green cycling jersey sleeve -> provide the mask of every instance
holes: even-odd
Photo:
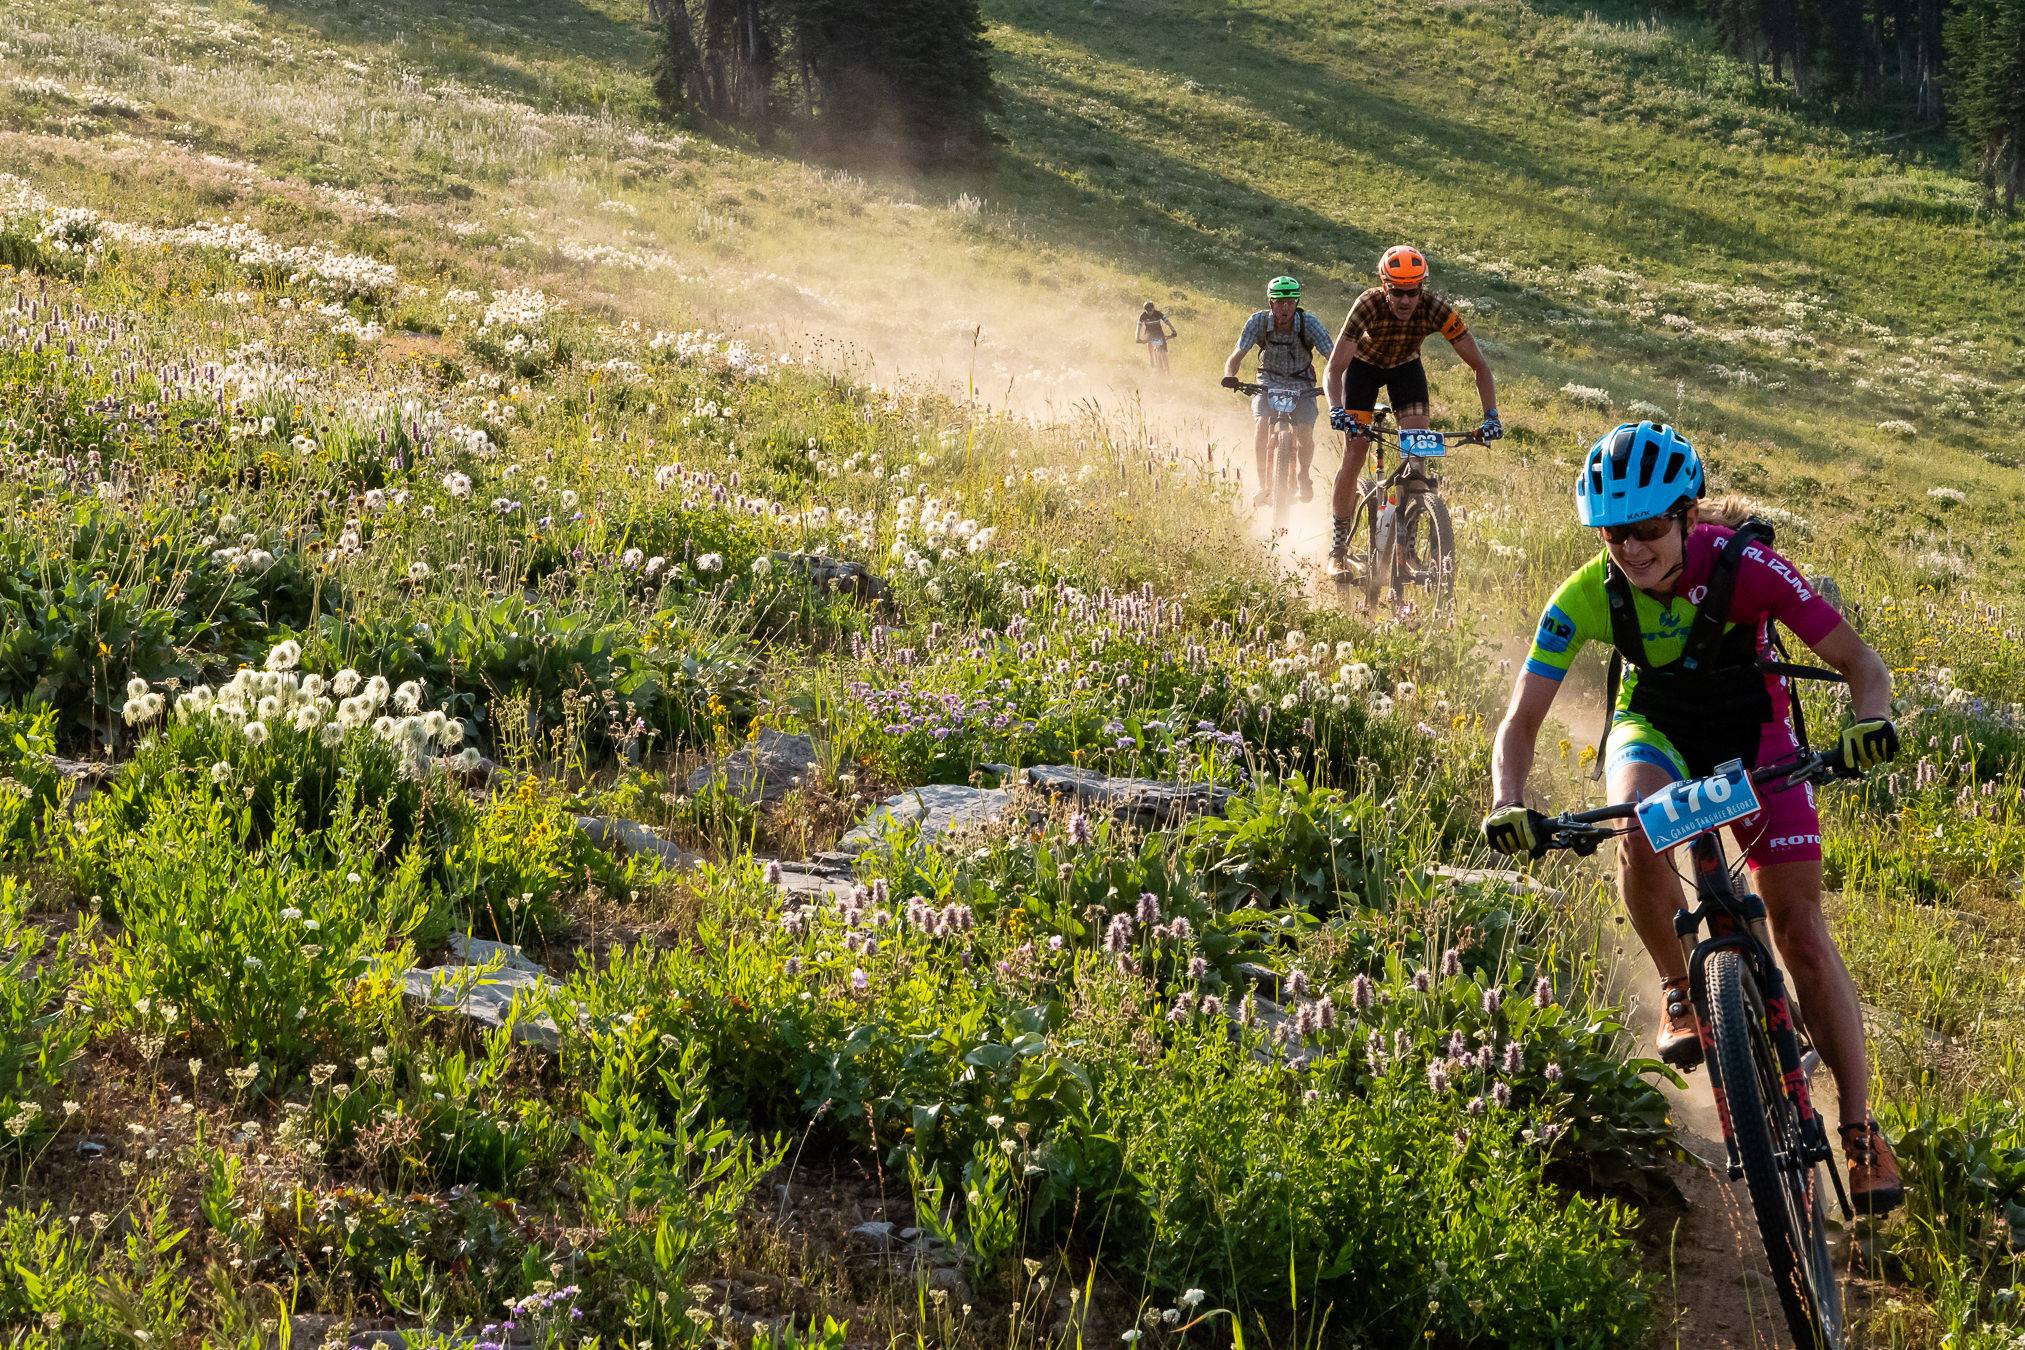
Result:
[[[1610,643],[1611,637],[1603,578],[1603,558],[1600,554],[1561,583],[1542,612],[1524,669],[1558,682],[1565,676],[1577,653],[1590,641]]]

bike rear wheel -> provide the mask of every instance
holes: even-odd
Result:
[[[1763,1000],[1743,951],[1725,950],[1710,955],[1705,968],[1711,1036],[1727,1114],[1779,1298],[1791,1332],[1802,1350],[1840,1350],[1844,1345],[1839,1289],[1827,1247],[1824,1211],[1825,1194],[1813,1163],[1804,1161],[1801,1124],[1795,1104],[1782,1088],[1782,1074],[1768,1028]]]
[[[1398,515],[1396,547],[1400,556],[1394,582],[1395,599],[1400,598],[1405,582],[1411,580],[1426,586],[1435,602],[1443,602],[1453,597],[1455,565],[1452,524],[1445,503],[1438,495],[1430,492],[1412,494],[1402,501]]]

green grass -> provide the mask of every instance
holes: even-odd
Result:
[[[1007,104],[1004,156],[990,172],[928,180],[799,161],[650,121],[641,15],[614,4],[21,4],[0,21],[0,303],[44,349],[0,348],[0,691],[49,715],[0,711],[0,966],[36,972],[4,1009],[0,1223],[36,1278],[0,1271],[0,1326],[65,1343],[246,1337],[286,1287],[321,1313],[473,1319],[565,1278],[606,1333],[689,1338],[696,1278],[755,1267],[879,1337],[991,1338],[925,1289],[856,1278],[853,1261],[746,1203],[780,1150],[968,1247],[970,1292],[996,1315],[1059,1283],[1098,1289],[1104,1338],[1196,1286],[1246,1306],[1248,1333],[1327,1343],[1301,1299],[1335,1298],[1334,1333],[1472,1343],[1620,1343],[1647,1315],[1645,1286],[1617,1281],[1631,1216],[1593,1182],[1650,1163],[1657,1108],[1601,994],[1597,916],[1429,880],[1425,863],[1482,861],[1471,837],[1505,645],[1591,545],[1568,518],[1567,481],[1582,444],[1643,399],[1689,429],[1729,487],[1777,512],[1781,546],[1840,587],[1899,677],[1911,750],[1900,779],[1829,797],[1831,911],[1873,1015],[1882,1100],[1920,1142],[1917,1202],[1875,1237],[1890,1282],[1870,1343],[1996,1345],[2016,1324],[2000,1197],[2025,1031],[2017,423],[2025,414],[2018,224],[1986,220],[1945,152],[1877,141],[1763,91],[1695,27],[1556,5],[1009,0],[989,8]],[[1419,243],[1494,358],[1511,438],[1452,467],[1468,612],[1453,623],[1384,624],[1307,598],[1234,511],[1226,450],[1242,432],[1211,383],[1263,279],[1291,269],[1332,324],[1388,242]],[[1228,829],[1076,843],[1071,822],[868,862],[865,876],[977,924],[962,948],[925,929],[860,953],[827,914],[784,929],[754,851],[821,848],[880,791],[1044,759],[1249,788]],[[485,804],[410,777],[363,727],[338,750],[292,732],[249,747],[235,724],[178,723],[137,755],[126,684],[220,683],[292,634],[310,666],[408,678],[517,775]],[[520,938],[572,979],[561,1061],[545,1068],[500,1035],[457,1044],[392,996],[389,961],[449,930]],[[1228,996],[1241,958],[1299,967],[1344,1006],[1371,980],[1388,1067],[1339,1032],[1305,1079],[1232,1054],[1199,999]],[[690,767],[762,724],[810,731],[823,768],[785,807],[753,810],[680,787]],[[1420,1072],[1455,1030],[1503,1033],[1523,1059],[1513,1102],[1478,1116]],[[582,809],[648,818],[712,857],[693,882],[592,855],[568,823]],[[890,614],[811,589],[771,556],[800,547],[866,560],[895,586]],[[127,761],[87,812],[69,822],[39,754],[55,745]],[[1150,294],[1184,327],[1172,382],[1142,382],[1123,320]],[[118,1189],[54,1165],[69,1137],[140,1117]],[[250,258],[163,230],[230,216],[316,256]],[[1144,890],[1195,931],[1140,938],[1121,973],[1102,935]],[[218,934],[290,997],[267,1019],[207,944]],[[1451,1296],[1424,1311],[1335,1294],[1439,1280]],[[1411,1214],[1466,1193],[1495,1215],[1412,1232]],[[299,894],[332,934],[310,954],[274,915]],[[174,387],[185,357],[240,371],[226,396]],[[1435,355],[1439,412],[1473,414],[1467,372]],[[1584,723],[1542,786],[1572,802]],[[1011,1344],[1068,1344],[1075,1329],[1015,1323]],[[200,1221],[177,1237],[169,1193],[203,1196]],[[1181,613],[1148,630],[1142,585]],[[1454,945],[1464,972],[1414,988]],[[1541,972],[1559,1002],[1526,1011]]]

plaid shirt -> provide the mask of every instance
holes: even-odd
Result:
[[[1462,317],[1444,297],[1424,288],[1418,306],[1404,319],[1398,318],[1387,303],[1383,288],[1373,287],[1362,293],[1352,305],[1342,339],[1356,343],[1356,358],[1379,368],[1392,368],[1417,358],[1424,338],[1438,331],[1452,343],[1468,332]]]

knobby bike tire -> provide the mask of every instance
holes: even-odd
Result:
[[[1766,1026],[1763,1001],[1742,951],[1724,950],[1709,956],[1705,972],[1714,1050],[1730,1123],[1774,1281],[1789,1328],[1801,1350],[1842,1350],[1844,1343],[1839,1290],[1827,1247],[1822,1208],[1824,1196],[1813,1165],[1798,1169],[1784,1164],[1800,1143],[1800,1124],[1795,1106],[1781,1089],[1780,1066]]]
[[[1296,440],[1291,426],[1281,425],[1274,436],[1272,475],[1273,506],[1275,525],[1283,525],[1291,509],[1298,466]]]
[[[1396,580],[1398,513],[1375,495],[1368,498],[1369,526],[1364,584],[1365,602],[1367,608],[1375,610],[1381,596],[1387,589],[1397,592]]]
[[[1398,544],[1419,562],[1422,570],[1418,580],[1426,587],[1435,601],[1445,601],[1452,597],[1455,581],[1455,568],[1452,523],[1445,503],[1436,493],[1413,493],[1400,505]],[[1405,578],[1403,569],[1395,581],[1395,599],[1399,598]]]

